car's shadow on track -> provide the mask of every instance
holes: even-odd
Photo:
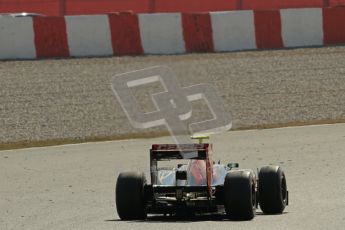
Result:
[[[170,216],[156,215],[148,216],[146,220],[125,221],[123,221],[119,219],[109,220],[104,220],[107,221],[115,221],[131,223],[132,222],[153,222],[151,223],[158,222],[182,222],[180,223],[187,222],[195,222],[214,221],[218,221],[216,222],[223,221],[232,221],[236,222],[240,221],[242,222],[246,220],[232,219],[228,219],[225,214],[203,214],[205,215],[184,216]],[[261,212],[257,212],[255,216],[271,216],[265,214]],[[289,212],[283,212],[281,215],[287,214]]]
[[[178,216],[166,216],[158,215],[148,216],[147,219],[143,220],[125,221],[123,221],[119,219],[109,220],[105,220],[107,221],[111,221],[128,222],[126,223],[135,222],[192,222],[211,221],[222,221],[227,220],[224,215],[218,214],[213,214],[211,215],[204,215],[186,216],[182,216],[184,217]]]
[[[193,222],[212,221],[222,221],[227,220],[225,215],[217,214],[210,214],[209,215],[205,215],[185,216],[152,216],[148,217],[146,221],[149,222]]]

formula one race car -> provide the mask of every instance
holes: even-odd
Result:
[[[225,213],[229,219],[246,220],[253,219],[259,203],[264,214],[281,214],[288,203],[288,191],[284,171],[278,166],[265,166],[260,169],[257,177],[253,170],[247,169],[238,169],[238,163],[220,164],[214,164],[210,158],[212,151],[212,144],[202,143],[197,144],[184,144],[180,145],[170,144],[153,144],[150,153],[150,164],[151,184],[147,184],[144,173],[130,172],[120,173],[116,185],[116,201],[117,213],[122,220],[136,220],[145,219],[148,214],[162,214],[179,215],[206,213]],[[183,153],[192,153],[196,153],[193,157],[187,160],[187,164],[178,164],[176,168],[158,167],[158,162],[172,160],[183,161]]]

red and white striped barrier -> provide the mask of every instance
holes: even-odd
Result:
[[[270,49],[275,48],[317,46],[345,43],[345,8],[308,8],[304,9],[285,9],[273,11],[235,11],[185,14],[181,13],[135,14],[124,13],[120,14],[80,16],[52,17],[18,18],[0,17],[0,59],[25,59],[67,57],[78,57],[124,55],[159,54],[176,54],[196,52],[221,52],[241,50]]]

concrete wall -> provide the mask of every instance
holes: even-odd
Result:
[[[345,5],[345,0],[87,0],[48,0],[0,0],[0,12],[33,12],[40,13],[51,16],[76,15],[87,14],[104,14],[112,12],[129,11],[136,13],[178,12],[188,13],[195,12],[226,11],[233,10],[276,10],[288,8],[331,7]]]
[[[3,17],[0,19],[0,59],[40,58],[106,56],[113,55],[176,54],[196,52],[224,52],[229,51],[314,46],[341,44],[345,43],[345,8],[306,8],[304,9],[288,9],[268,11],[234,11],[203,13],[169,13],[147,14],[132,14],[128,13],[104,15],[54,17],[16,18]]]

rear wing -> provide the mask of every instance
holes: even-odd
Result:
[[[158,161],[161,161],[173,159],[186,159],[205,160],[206,164],[207,188],[208,194],[210,198],[212,195],[212,186],[211,188],[212,180],[212,165],[210,161],[210,155],[212,152],[212,144],[206,143],[202,143],[200,144],[154,144],[150,150],[150,160],[151,184],[157,184],[157,179]],[[190,155],[191,157],[186,158],[186,155]]]
[[[210,150],[212,149],[212,144],[204,143],[202,144],[178,144],[180,145],[172,144],[154,144],[150,150],[151,159],[157,161],[161,160],[178,159],[184,159],[183,156],[187,156],[189,155],[193,157],[188,157],[188,159],[191,159],[206,160],[211,152]]]

